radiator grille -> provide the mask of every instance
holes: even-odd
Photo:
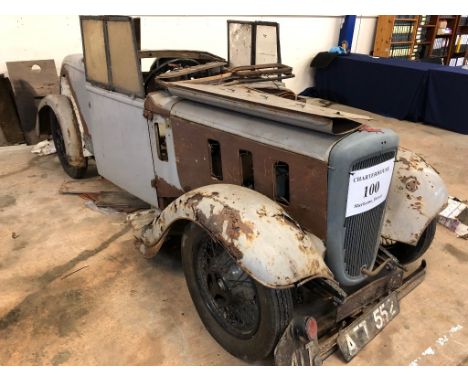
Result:
[[[381,222],[385,208],[385,203],[381,203],[380,205],[366,212],[348,217],[345,220],[344,260],[345,260],[346,271],[349,276],[359,276],[363,266],[370,267],[374,260],[378,243],[380,239],[380,232]],[[378,164],[388,160],[395,156],[395,152],[391,151],[356,162],[352,167],[351,171],[361,170]]]

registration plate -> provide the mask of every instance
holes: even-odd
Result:
[[[362,317],[354,322],[340,333],[337,340],[340,349],[346,361],[350,360],[369,342],[399,313],[399,304],[395,292],[384,300],[380,302],[371,309],[366,312]]]

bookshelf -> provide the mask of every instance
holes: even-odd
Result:
[[[459,66],[468,64],[468,16],[446,15],[411,15],[407,16],[397,15],[389,16],[378,16],[374,44],[373,55],[381,57],[392,57],[416,60],[426,59],[439,60],[446,65]]]
[[[417,29],[413,46],[412,59],[417,59],[425,58],[429,56],[429,52],[433,44],[437,28],[435,21],[430,15],[421,15],[419,18]]]
[[[454,31],[454,42],[451,49],[450,54],[449,66],[462,66],[468,64],[468,15],[464,15],[459,17],[458,24]]]
[[[377,22],[373,53],[374,56],[385,57],[403,58],[406,59],[412,57],[414,45],[414,41],[419,21],[419,16],[413,15],[392,15],[388,16],[379,16]]]
[[[430,17],[430,22],[436,26],[433,36],[433,42],[428,52],[428,57],[433,58],[441,58],[444,64],[449,64],[452,51],[455,40],[456,32],[460,17],[451,15],[450,16],[434,15]]]

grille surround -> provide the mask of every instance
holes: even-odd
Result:
[[[351,288],[365,282],[368,277],[360,272],[363,263],[370,269],[374,263],[382,225],[385,218],[385,201],[375,208],[381,207],[382,211],[365,211],[369,214],[364,216],[370,218],[371,214],[376,213],[376,224],[367,219],[361,226],[361,234],[364,239],[370,226],[375,228],[370,236],[375,237],[374,247],[371,240],[363,245],[376,251],[368,250],[368,257],[362,261],[355,261],[350,256],[350,239],[357,240],[356,231],[350,232],[351,221],[346,222],[346,212],[350,172],[372,166],[395,156],[398,148],[399,140],[398,136],[389,129],[382,129],[378,132],[358,131],[346,136],[333,147],[330,153],[328,162],[327,221],[326,253],[325,260],[336,279],[343,288]],[[345,260],[345,244],[348,251],[348,256]],[[354,222],[353,226],[359,229],[358,222]],[[364,244],[358,242],[356,249]],[[348,234],[348,243],[344,243]],[[345,228],[348,223],[348,230]]]
[[[380,240],[380,233],[386,204],[386,200],[377,206],[368,211],[345,218],[345,235],[343,248],[344,254],[345,270],[350,277],[360,276],[362,267],[366,267],[367,269],[371,269],[375,261],[377,251]],[[384,153],[366,158],[355,163],[350,170],[355,171],[368,168],[382,163],[395,157],[395,151],[389,151]]]

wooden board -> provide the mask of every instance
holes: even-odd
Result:
[[[58,193],[65,194],[76,194],[90,200],[94,201],[97,207],[104,208],[109,207],[119,211],[128,212],[132,212],[138,210],[151,208],[151,206],[145,202],[131,194],[121,189],[107,180],[101,177],[95,177],[88,179],[82,179],[64,182],[60,188]]]
[[[91,194],[105,192],[122,192],[122,189],[105,179],[101,177],[96,177],[94,178],[86,179],[82,179],[64,182],[59,189],[59,193],[64,194]]]
[[[152,207],[145,202],[138,198],[124,191],[118,192],[101,192],[97,198],[96,202],[95,202],[98,207],[109,207],[127,212],[133,211],[141,209],[148,209]]]

